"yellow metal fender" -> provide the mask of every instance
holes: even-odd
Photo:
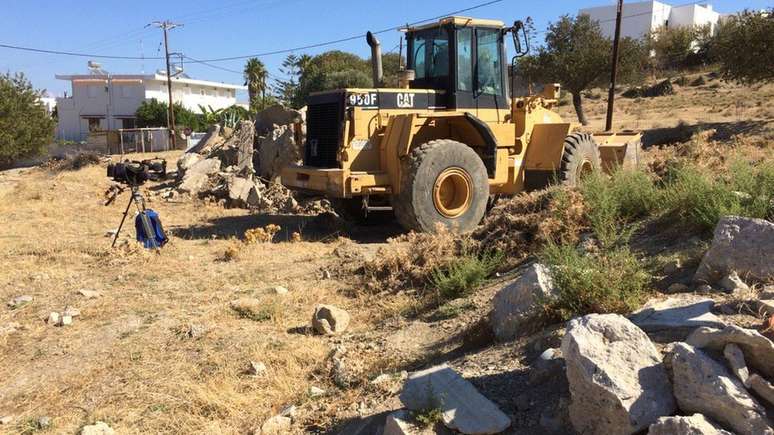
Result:
[[[526,170],[554,171],[558,169],[562,157],[564,141],[570,130],[571,123],[541,123],[534,125],[528,146],[526,150],[523,163]]]

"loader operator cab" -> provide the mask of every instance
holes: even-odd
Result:
[[[446,91],[448,109],[506,109],[509,105],[507,77],[508,73],[505,49],[505,37],[508,32],[513,33],[517,54],[523,54],[521,40],[526,40],[523,27],[517,22],[512,28],[504,28],[501,22],[490,20],[475,20],[463,17],[450,17],[439,22],[407,30],[407,68],[414,71],[415,77],[409,87],[416,89],[432,89]]]

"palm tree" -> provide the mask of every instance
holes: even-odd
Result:
[[[256,102],[258,94],[261,94],[262,106],[265,101],[266,95],[266,81],[268,76],[268,72],[263,62],[256,58],[250,58],[246,63],[244,70],[245,85],[248,87],[248,95],[251,108],[258,109]]]

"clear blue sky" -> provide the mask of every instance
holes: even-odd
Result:
[[[56,1],[50,0],[7,1],[0,16],[0,43],[46,49],[115,55],[152,57],[163,55],[161,30],[143,27],[151,21],[169,19],[185,25],[170,32],[170,51],[180,51],[198,60],[243,55],[290,48],[357,35],[368,30],[384,29],[404,23],[429,18],[485,2],[485,0],[394,0],[390,1],[360,0],[222,0],[218,1],[140,0],[128,2],[85,0]],[[46,89],[53,95],[60,95],[69,88],[69,83],[54,79],[54,74],[85,73],[87,58],[31,53],[0,48],[0,71],[24,72],[36,87]],[[464,14],[477,17],[500,19],[507,22],[532,16],[538,30],[544,30],[548,22],[563,14],[575,14],[580,7],[614,4],[614,0],[576,0],[531,2],[524,0],[506,0]],[[106,60],[100,60],[106,70],[115,73],[151,72],[164,66],[161,60]],[[195,64],[186,64],[186,73],[195,78],[242,84],[241,75]],[[709,2],[721,13],[734,12],[744,8],[757,9],[771,6],[771,0],[717,0]],[[305,51],[314,54],[331,49],[340,49],[368,56],[368,47],[363,39]],[[286,54],[261,57],[273,77],[281,77],[278,69]],[[400,33],[390,32],[379,36],[386,52],[397,46]],[[216,63],[221,67],[241,71],[244,60]],[[689,3],[684,0],[669,2],[675,4]]]

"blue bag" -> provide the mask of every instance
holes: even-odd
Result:
[[[157,212],[151,209],[146,209],[146,210],[138,214],[135,219],[136,237],[138,242],[141,242],[145,248],[161,248],[168,240],[161,223],[160,218]],[[143,218],[146,218],[153,234],[147,234],[143,224]]]

